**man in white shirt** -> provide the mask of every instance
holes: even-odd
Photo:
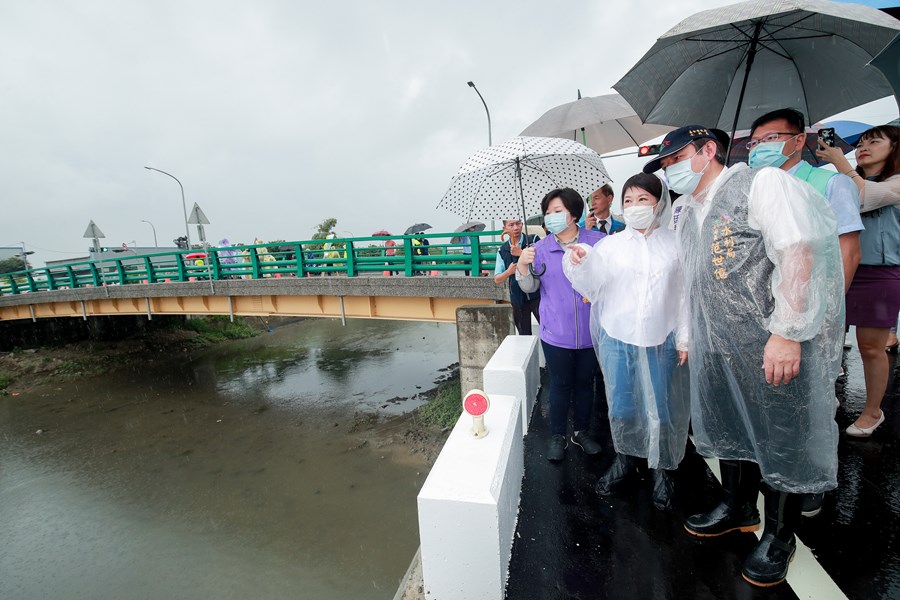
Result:
[[[690,359],[692,424],[696,448],[702,455],[719,458],[725,499],[710,512],[687,518],[686,531],[705,538],[733,531],[755,531],[761,522],[756,507],[760,476],[764,482],[765,526],[763,537],[742,565],[742,576],[754,585],[767,586],[784,581],[795,547],[794,533],[800,518],[800,493],[820,493],[837,486],[837,428],[833,418],[833,377],[842,353],[843,313],[841,265],[834,218],[821,194],[775,168],[751,169],[742,163],[725,168],[724,149],[709,128],[688,125],[667,134],[660,155],[645,166],[645,173],[664,168],[671,190],[691,197],[678,222],[679,249],[690,306]]]

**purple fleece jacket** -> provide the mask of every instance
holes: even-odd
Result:
[[[536,253],[534,263],[536,269],[539,273],[542,265],[546,265],[546,271],[540,278],[541,297],[540,310],[540,339],[549,344],[566,349],[581,349],[593,347],[590,329],[590,303],[574,290],[563,272],[562,263],[564,251],[553,235],[547,235],[544,239],[535,244]],[[593,246],[605,236],[602,232],[579,228],[577,243],[587,244]]]

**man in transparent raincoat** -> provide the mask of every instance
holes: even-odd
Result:
[[[658,510],[673,508],[674,484],[670,474],[677,468],[685,453],[690,415],[689,396],[685,393],[669,393],[677,363],[683,365],[687,357],[689,323],[675,233],[668,229],[670,200],[667,188],[655,175],[640,173],[627,180],[622,189],[625,229],[614,237],[605,238],[592,247],[585,244],[572,245],[563,259],[564,271],[575,289],[591,302],[591,335],[604,378],[609,408],[608,415],[616,457],[595,486],[600,496],[612,495],[635,471],[638,457],[647,459],[653,482],[652,502]]]
[[[719,458],[724,499],[709,512],[688,517],[686,531],[705,538],[736,530],[755,531],[760,523],[756,502],[761,477],[765,502],[765,527],[762,539],[743,563],[742,576],[755,585],[766,586],[783,582],[795,548],[794,532],[800,518],[800,494],[822,492],[836,487],[838,433],[834,418],[834,378],[840,362],[844,317],[842,268],[834,216],[825,199],[810,186],[773,167],[752,169],[741,163],[725,168],[723,149],[709,129],[690,125],[667,134],[659,157],[650,161],[643,170],[651,173],[663,166],[671,190],[689,196],[678,226],[680,253],[690,307],[690,358],[692,421],[695,445],[702,455]]]

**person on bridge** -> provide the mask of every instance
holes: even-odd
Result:
[[[384,255],[387,257],[392,257],[396,255],[396,242],[391,239],[386,240],[384,245],[385,247]],[[392,261],[388,261],[384,265],[389,268],[382,273],[386,276],[392,276],[396,272],[390,269],[392,265]]]
[[[413,255],[417,257],[426,256],[430,255],[428,247],[429,243],[426,238],[422,237],[423,238],[412,238],[411,242]],[[418,269],[413,272],[413,276],[423,276],[427,275],[427,271]],[[418,262],[414,261],[415,266],[424,269],[425,262]]]
[[[690,305],[690,379],[694,443],[700,455],[719,458],[724,499],[710,511],[686,518],[685,529],[699,537],[719,536],[731,531],[756,531],[761,521],[756,507],[760,478],[764,481],[765,530],[760,540],[743,563],[742,576],[756,586],[776,585],[785,579],[796,545],[794,533],[801,517],[801,494],[816,494],[836,488],[838,431],[834,418],[834,380],[842,355],[844,311],[842,267],[834,215],[823,196],[802,181],[774,167],[751,169],[741,162],[726,168],[724,149],[710,129],[698,125],[673,130],[664,138],[661,153],[643,168],[649,174],[663,167],[671,190],[689,196],[678,224],[679,251]]]
[[[596,490],[602,496],[609,496],[635,472],[636,457],[645,458],[652,473],[654,506],[663,511],[673,507],[674,485],[670,472],[677,468],[685,454],[690,416],[689,393],[669,394],[675,366],[687,362],[689,320],[675,234],[668,229],[670,200],[666,187],[656,175],[640,173],[627,180],[623,188],[625,230],[591,247],[583,244],[571,244],[563,261],[564,271],[574,288],[591,302],[591,333],[606,385],[611,433],[616,453],[614,461],[597,483]]]
[[[523,233],[523,222],[520,218],[503,219],[504,231],[509,234],[509,239],[502,244],[497,253],[494,280],[496,284],[500,285],[508,281],[510,300],[513,310],[514,322],[519,335],[532,335],[532,326],[531,319],[532,315],[540,322],[539,310],[540,300],[540,291],[529,293],[523,292],[516,281],[515,276],[518,259],[523,248],[535,242],[534,237]]]
[[[584,202],[578,192],[570,188],[552,190],[542,199],[541,208],[549,235],[534,245],[523,250],[517,263],[516,280],[523,292],[532,293],[541,290],[540,317],[540,338],[550,377],[550,419],[551,437],[546,458],[554,462],[564,460],[567,444],[566,436],[569,405],[574,404],[574,431],[570,439],[588,455],[600,453],[600,445],[589,436],[594,393],[593,380],[598,366],[592,343],[590,329],[590,307],[587,299],[575,291],[563,272],[563,257],[565,246],[576,242],[592,246],[604,238],[604,234],[577,227],[577,221],[584,209]],[[536,267],[540,278],[531,274],[530,266]]]

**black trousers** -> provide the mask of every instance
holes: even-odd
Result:
[[[531,314],[540,322],[539,317],[539,312],[540,296],[536,296],[531,300],[527,300],[521,304],[512,303],[513,314],[515,326],[520,335],[532,335],[532,331]]]

